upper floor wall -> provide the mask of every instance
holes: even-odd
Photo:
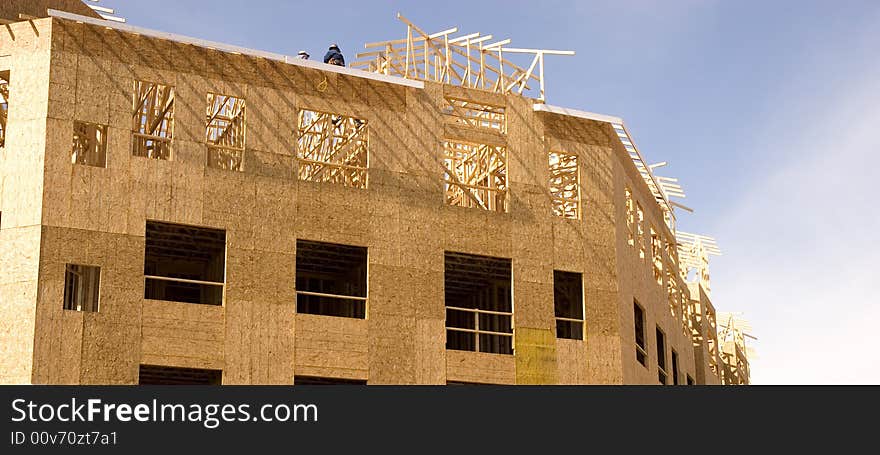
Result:
[[[80,0],[4,0],[0,5],[0,21],[13,22],[17,22],[23,19],[21,15],[38,18],[44,18],[48,16],[47,10],[52,9],[66,11],[77,14],[100,19],[99,15]]]

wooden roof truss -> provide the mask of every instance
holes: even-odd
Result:
[[[673,209],[677,207],[690,212],[694,212],[691,208],[671,200],[670,197],[682,198],[686,197],[683,189],[676,178],[658,176],[654,174],[653,169],[667,165],[667,161],[654,164],[648,164],[635,144],[627,128],[621,123],[611,123],[614,130],[655,199],[663,212],[665,221],[670,230],[675,231],[675,217]]]
[[[693,269],[697,272],[696,278],[701,284],[706,293],[710,293],[711,289],[709,277],[709,255],[721,255],[722,253],[714,238],[697,234],[693,234],[681,231],[677,231],[676,236],[679,258],[680,270],[683,277],[687,278]]]
[[[407,26],[405,38],[364,44],[370,50],[356,55],[356,60],[351,66],[373,72],[406,78],[451,84],[503,93],[531,94],[541,101],[545,101],[544,62],[545,55],[574,55],[574,51],[509,48],[510,39],[492,41],[493,36],[476,33],[454,36],[458,31],[457,27],[434,33],[427,33],[398,13],[397,18]],[[515,64],[510,58],[520,61],[524,55],[531,57],[530,62],[524,65]]]
[[[102,18],[106,20],[115,22],[124,23],[126,22],[126,18],[114,15],[116,14],[114,9],[103,6],[97,5],[101,0],[88,0],[84,3]]]
[[[755,353],[752,347],[747,345],[746,339],[756,340],[758,339],[750,334],[752,329],[750,323],[739,313],[732,313],[722,312],[717,315],[719,332],[718,336],[721,347],[721,356],[732,376],[729,383],[736,384],[749,384],[749,358],[754,358]]]

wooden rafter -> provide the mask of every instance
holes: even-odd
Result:
[[[697,273],[696,278],[708,295],[711,291],[709,271],[709,256],[722,254],[714,238],[706,236],[679,231],[676,231],[676,237],[681,275],[686,278],[694,269]]]

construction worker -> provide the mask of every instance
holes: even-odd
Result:
[[[310,56],[306,51],[302,50],[300,50],[297,55],[300,59],[308,60],[310,57]]]
[[[325,64],[326,63],[339,66],[345,66],[344,58],[337,44],[333,43],[329,48],[328,52],[325,55],[323,60]]]

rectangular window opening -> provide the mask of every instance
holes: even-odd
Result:
[[[584,340],[584,317],[582,273],[554,271],[554,301],[557,338]]]
[[[222,381],[222,370],[149,365],[141,365],[139,368],[139,385],[221,385]]]
[[[657,357],[658,361],[658,379],[661,384],[667,384],[667,379],[666,350],[665,335],[658,326],[656,329]]]
[[[635,333],[636,355],[638,362],[647,367],[647,356],[645,334],[645,320],[644,311],[640,305],[636,302],[634,302],[634,325]]]
[[[631,248],[635,246],[636,236],[636,212],[635,203],[632,196],[632,192],[629,187],[625,187],[625,207],[626,211],[627,239],[628,244]]]
[[[679,369],[678,354],[673,348],[671,351],[671,359],[672,377],[673,385],[680,385],[679,374]]]
[[[685,336],[693,336],[695,325],[695,308],[694,304],[689,297],[689,293],[684,290],[687,288],[681,288],[678,294],[679,302],[682,309],[681,311],[682,321],[682,326]]]
[[[145,299],[172,301],[197,304],[222,305],[225,285],[225,272],[226,234],[223,230],[151,221],[147,221],[146,227],[144,272],[145,276]]]
[[[4,147],[7,133],[7,126],[9,102],[9,85],[10,71],[0,71],[0,148]]]
[[[473,208],[479,208],[491,211],[508,212],[507,147],[448,140],[444,140],[444,182],[446,203],[450,205]]]
[[[639,250],[639,259],[646,259],[646,249],[645,244],[648,240],[645,239],[645,230],[644,226],[645,222],[644,217],[644,213],[640,204],[636,202],[636,226],[637,232],[636,241],[638,242]]]
[[[447,342],[447,349],[502,354],[513,354],[513,322],[511,286],[512,281],[511,260],[507,259],[451,252],[446,252],[444,281],[446,314]]]
[[[65,271],[65,278],[63,308],[67,310],[89,312],[98,312],[99,308],[100,282],[100,267],[74,264],[66,264]]]
[[[151,82],[135,81],[132,139],[133,147],[132,152],[134,156],[165,160],[171,160],[171,146],[174,118],[174,87]]]
[[[302,240],[297,240],[296,249],[296,277],[297,313],[365,319],[367,307],[367,248],[363,247]]]
[[[74,121],[73,142],[71,153],[71,163],[75,164],[98,167],[106,167],[107,132],[107,126],[103,125],[78,121]]]
[[[554,215],[566,218],[575,219],[580,219],[580,193],[578,155],[559,151],[550,151],[549,156],[549,166],[550,180],[549,185],[553,210]]]
[[[208,93],[207,97],[206,126],[207,158],[207,165],[213,168],[243,172],[246,134],[245,103],[244,99],[232,96]]]
[[[309,376],[295,376],[294,381],[294,385],[367,385],[367,380],[339,378]]]
[[[297,151],[298,168],[297,173],[299,180],[315,182],[334,183],[356,188],[366,188],[369,151],[369,123],[363,119],[331,113],[300,109],[297,121]]]
[[[719,372],[719,367],[718,362],[719,356],[717,336],[717,324],[714,309],[710,308],[706,308],[707,330],[706,336],[708,352],[710,370],[717,375]]]
[[[674,319],[677,319],[677,315],[682,310],[679,307],[679,299],[678,295],[679,291],[678,286],[673,276],[671,269],[667,267],[666,271],[667,297],[670,314]]]
[[[445,104],[443,108],[443,112],[450,123],[476,128],[494,131],[503,134],[507,134],[507,127],[505,109],[504,107],[491,105],[452,97],[445,97]]]
[[[658,285],[663,285],[663,260],[662,255],[663,249],[661,237],[657,231],[652,226],[650,229],[650,235],[653,270],[653,276]]]

